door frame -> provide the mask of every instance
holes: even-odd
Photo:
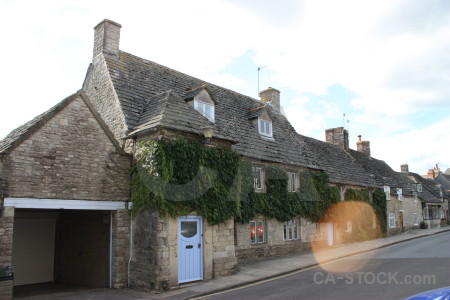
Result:
[[[204,272],[203,268],[204,264],[203,260],[204,258],[203,245],[203,220],[201,216],[192,215],[188,216],[182,216],[177,218],[177,228],[178,258],[177,263],[178,261],[178,283],[186,283],[194,281],[203,280],[204,276]],[[199,263],[200,277],[192,280],[180,280],[180,269],[181,265],[180,263],[181,257],[180,252],[181,254],[181,246],[180,242],[181,228],[181,221],[185,221],[187,220],[197,220],[197,233],[199,241],[198,242],[200,245],[200,250],[199,257],[200,255]]]
[[[399,223],[400,231],[403,232],[404,230],[404,210],[399,210]]]
[[[334,226],[333,222],[328,222],[327,225],[327,245],[331,247],[332,246],[334,245]]]

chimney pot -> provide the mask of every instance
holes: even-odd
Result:
[[[358,141],[356,142],[357,150],[357,151],[365,154],[371,157],[370,145],[370,141],[362,141],[361,139],[361,135],[358,136]]]
[[[94,49],[93,56],[94,58],[103,53],[106,54],[111,55],[118,58],[119,56],[120,30],[122,26],[116,22],[106,19],[93,28],[95,32],[94,37]]]

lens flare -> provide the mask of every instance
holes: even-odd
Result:
[[[381,237],[382,235],[380,224],[376,213],[371,205],[365,202],[355,201],[344,201],[331,206],[326,212],[318,227],[311,236],[311,248],[316,259],[323,269],[329,272],[339,273],[352,272],[358,271],[366,265],[370,258],[347,260],[343,263],[338,262],[330,264],[325,264],[334,258],[345,256],[350,248],[349,245],[339,246],[343,244],[347,244],[369,240]]]

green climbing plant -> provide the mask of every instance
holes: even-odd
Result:
[[[308,171],[300,173],[300,189],[296,192],[287,192],[288,178],[286,171],[276,166],[266,166],[265,171],[265,193],[257,193],[254,189],[254,169],[251,162],[240,159],[239,155],[231,149],[216,147],[206,147],[199,142],[182,138],[172,140],[164,139],[156,141],[144,141],[137,144],[136,160],[132,170],[132,215],[147,209],[156,209],[161,215],[174,217],[188,214],[193,212],[206,218],[210,224],[217,224],[233,217],[240,222],[245,223],[258,215],[274,218],[280,221],[286,221],[300,215],[313,222],[317,222],[327,217],[326,212],[330,205],[339,202],[339,191],[337,187],[330,186],[328,177],[325,173]]]

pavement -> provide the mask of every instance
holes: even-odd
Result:
[[[41,299],[110,299],[114,300],[143,299],[189,299],[208,296],[215,293],[274,278],[318,265],[318,257],[321,263],[339,259],[400,243],[411,240],[444,232],[450,231],[450,227],[443,227],[441,228],[409,231],[398,235],[367,241],[336,246],[315,253],[309,252],[289,256],[270,258],[241,264],[237,274],[208,281],[204,281],[180,286],[175,288],[170,291],[162,293],[151,293],[129,289],[116,290],[112,289],[91,289],[27,297],[20,297],[20,299],[26,299],[30,300]]]

